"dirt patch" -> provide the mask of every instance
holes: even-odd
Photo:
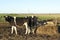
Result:
[[[7,24],[5,25],[5,24],[2,24],[0,25],[0,40],[59,40],[60,39],[60,35],[59,34],[53,35],[52,36],[47,34],[43,34],[47,32],[46,30],[50,30],[51,29],[52,31],[51,31],[52,33],[50,33],[50,31],[49,32],[51,35],[53,32],[52,31],[56,30],[54,28],[56,27],[53,28],[52,30],[50,27],[49,28],[46,26],[46,27],[41,27],[39,28],[40,30],[39,32],[41,32],[41,34],[29,34],[29,35],[25,35],[24,33],[25,33],[25,28],[18,28],[18,34],[17,35],[14,33],[14,34],[11,34],[11,28],[10,25]],[[54,30],[53,29],[54,29]],[[44,32],[43,31],[44,31]],[[41,35],[42,34],[42,35]]]

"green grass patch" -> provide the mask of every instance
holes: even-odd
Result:
[[[0,22],[5,22],[4,16],[8,15],[11,16],[22,17],[34,15],[38,17],[39,20],[43,20],[52,19],[60,17],[60,15],[55,15],[57,14],[52,15],[51,13],[51,15],[47,14],[0,14]]]

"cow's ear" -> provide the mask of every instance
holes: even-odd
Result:
[[[4,18],[6,17],[5,15]]]
[[[9,16],[4,16],[5,18]]]

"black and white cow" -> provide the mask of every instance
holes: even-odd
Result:
[[[28,25],[30,28],[30,33],[31,31],[34,35],[35,28],[37,27],[37,17],[32,15],[33,16],[29,16],[28,19]]]
[[[16,34],[17,34],[17,30],[16,26],[20,26],[24,24],[26,27],[26,31],[28,29],[27,26],[27,20],[28,22],[27,18],[23,17],[16,17],[8,16],[4,16],[6,21],[9,22],[12,27],[12,31],[11,32],[12,34],[14,29]],[[27,34],[27,33],[26,32],[26,34]]]
[[[8,16],[4,16],[6,21],[7,21],[11,24],[12,28],[12,31],[11,32],[12,34],[14,29],[16,34],[17,34],[17,30],[16,26],[18,26],[25,25],[26,29],[25,35],[26,34],[28,34],[33,30],[31,29],[37,26],[37,17],[35,16],[23,17],[16,17]],[[34,34],[34,29],[33,32]]]

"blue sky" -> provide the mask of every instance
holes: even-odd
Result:
[[[0,13],[60,13],[60,0],[0,0]]]

